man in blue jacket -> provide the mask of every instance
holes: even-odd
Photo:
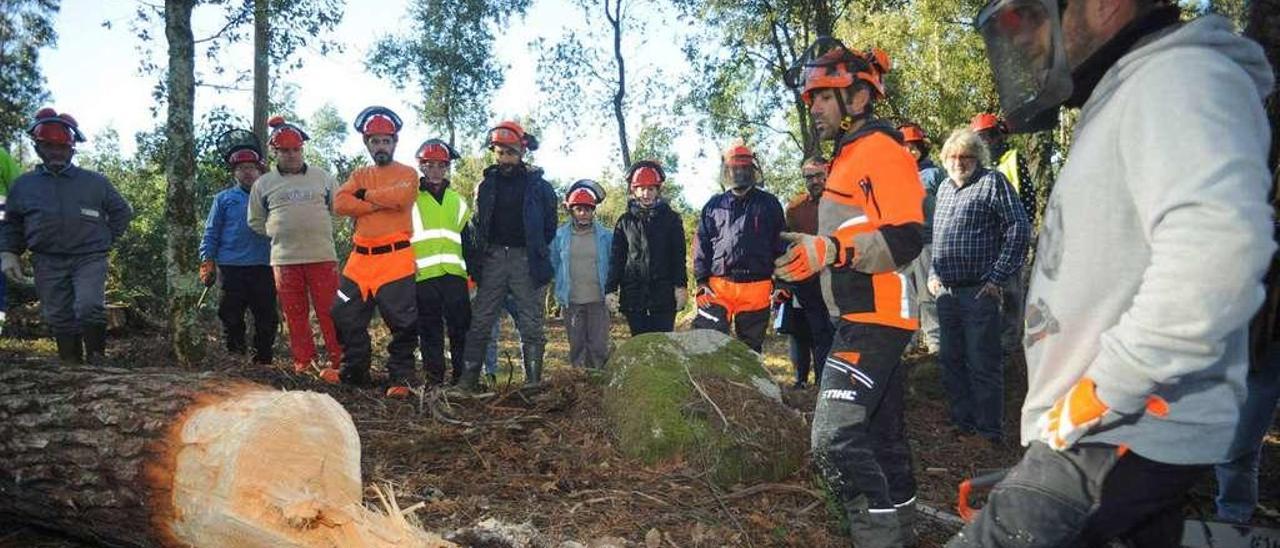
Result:
[[[103,175],[71,165],[75,143],[85,141],[75,119],[66,113],[58,114],[54,109],[45,108],[37,112],[33,124],[27,129],[42,164],[15,180],[7,199],[4,219],[0,224],[0,270],[12,280],[30,283],[22,271],[19,256],[28,249],[32,252],[35,271],[35,284],[43,318],[55,336],[60,360],[65,363],[100,363],[105,354],[106,330],[105,287],[110,247],[126,230],[133,215],[132,208]]]
[[[254,317],[253,362],[260,364],[271,364],[278,321],[274,276],[270,264],[271,239],[251,230],[247,221],[249,191],[265,170],[262,154],[256,147],[244,146],[227,152],[225,159],[231,169],[236,184],[216,194],[206,222],[199,250],[201,260],[200,277],[205,287],[211,287],[221,277],[223,291],[217,314],[223,325],[226,347],[233,354],[245,354],[246,308]]]
[[[557,198],[551,186],[542,176],[543,171],[524,162],[525,151],[537,150],[537,140],[515,122],[506,121],[490,130],[488,142],[498,161],[485,169],[483,179],[476,191],[476,211],[471,221],[475,257],[467,259],[470,273],[477,283],[477,293],[473,303],[472,324],[466,337],[465,368],[459,386],[466,391],[477,392],[481,367],[492,332],[506,294],[511,292],[517,304],[517,325],[522,337],[522,350],[526,386],[540,386],[545,342],[543,318],[546,287],[553,274],[548,248],[557,228]]]
[[[696,283],[697,314],[691,326],[696,329],[713,329],[729,334],[732,322],[734,335],[756,351],[761,352],[769,317],[774,260],[785,251],[780,236],[786,225],[782,206],[774,195],[757,187],[760,181],[760,171],[753,150],[743,145],[730,146],[723,156],[723,175],[731,189],[711,198],[702,209],[694,246],[694,272]]]

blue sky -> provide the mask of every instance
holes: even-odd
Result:
[[[74,114],[90,138],[110,126],[121,134],[121,148],[128,154],[134,150],[133,135],[158,123],[150,112],[153,78],[138,75],[140,42],[128,28],[138,3],[130,0],[64,0],[56,25],[59,37],[56,47],[42,52],[41,63],[54,108]],[[375,10],[372,2],[349,6],[335,37],[344,43],[345,52],[326,56],[311,48],[300,49],[306,65],[286,78],[300,87],[295,111],[307,115],[330,102],[347,118],[371,104],[385,105],[403,114],[408,124],[404,132],[406,142],[418,142],[430,136],[411,116],[413,97],[366,72],[362,61],[376,37],[406,31],[407,0],[379,0]],[[496,118],[524,116],[535,110],[538,93],[535,79],[537,55],[526,47],[537,36],[552,38],[565,32],[565,22],[580,20],[580,12],[563,0],[538,0],[524,20],[513,23],[498,43],[497,57],[510,67],[504,87],[494,96],[491,106]],[[565,136],[553,127],[540,137],[544,145],[534,159],[555,180],[599,177],[616,162],[612,124],[566,146]],[[699,205],[718,188],[715,181],[719,143],[701,138],[688,128],[675,145],[681,154],[682,180],[690,203]],[[251,95],[246,92],[221,92],[199,87],[196,99],[197,115],[217,105],[226,105],[248,118],[251,113]],[[668,40],[657,34],[629,63],[645,64],[679,60],[678,41],[673,33]],[[211,34],[221,23],[218,7],[197,7],[193,20],[196,38]],[[225,50],[222,62],[251,66],[251,48],[248,44]],[[162,65],[165,58],[162,26],[157,25],[153,33],[162,38],[150,45],[153,60]],[[354,154],[364,151],[358,137],[349,137],[343,152]],[[402,147],[397,158],[406,162],[412,151]],[[198,56],[197,72],[209,62]],[[111,21],[111,29],[104,28],[103,21]]]

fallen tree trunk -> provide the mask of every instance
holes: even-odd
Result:
[[[329,396],[310,392],[287,392],[207,374],[169,370],[135,370],[0,365],[0,516],[107,544],[147,546],[448,546],[408,523],[398,508],[388,514],[370,511],[362,505],[359,437],[348,413]]]

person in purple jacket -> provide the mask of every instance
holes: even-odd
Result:
[[[212,287],[221,276],[223,293],[218,310],[228,351],[242,355],[246,353],[246,308],[252,313],[254,326],[253,361],[258,364],[271,364],[278,321],[275,284],[270,261],[271,239],[250,230],[247,220],[249,194],[254,182],[266,171],[261,152],[250,145],[228,150],[225,156],[236,183],[216,195],[206,222],[199,252],[201,261],[200,278],[205,287]]]

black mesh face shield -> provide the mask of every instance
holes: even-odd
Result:
[[[1050,129],[1057,124],[1057,108],[1071,96],[1072,82],[1066,56],[1058,4],[1055,0],[990,0],[979,12],[974,24],[984,40],[1002,110],[1010,132],[1023,133]]]

